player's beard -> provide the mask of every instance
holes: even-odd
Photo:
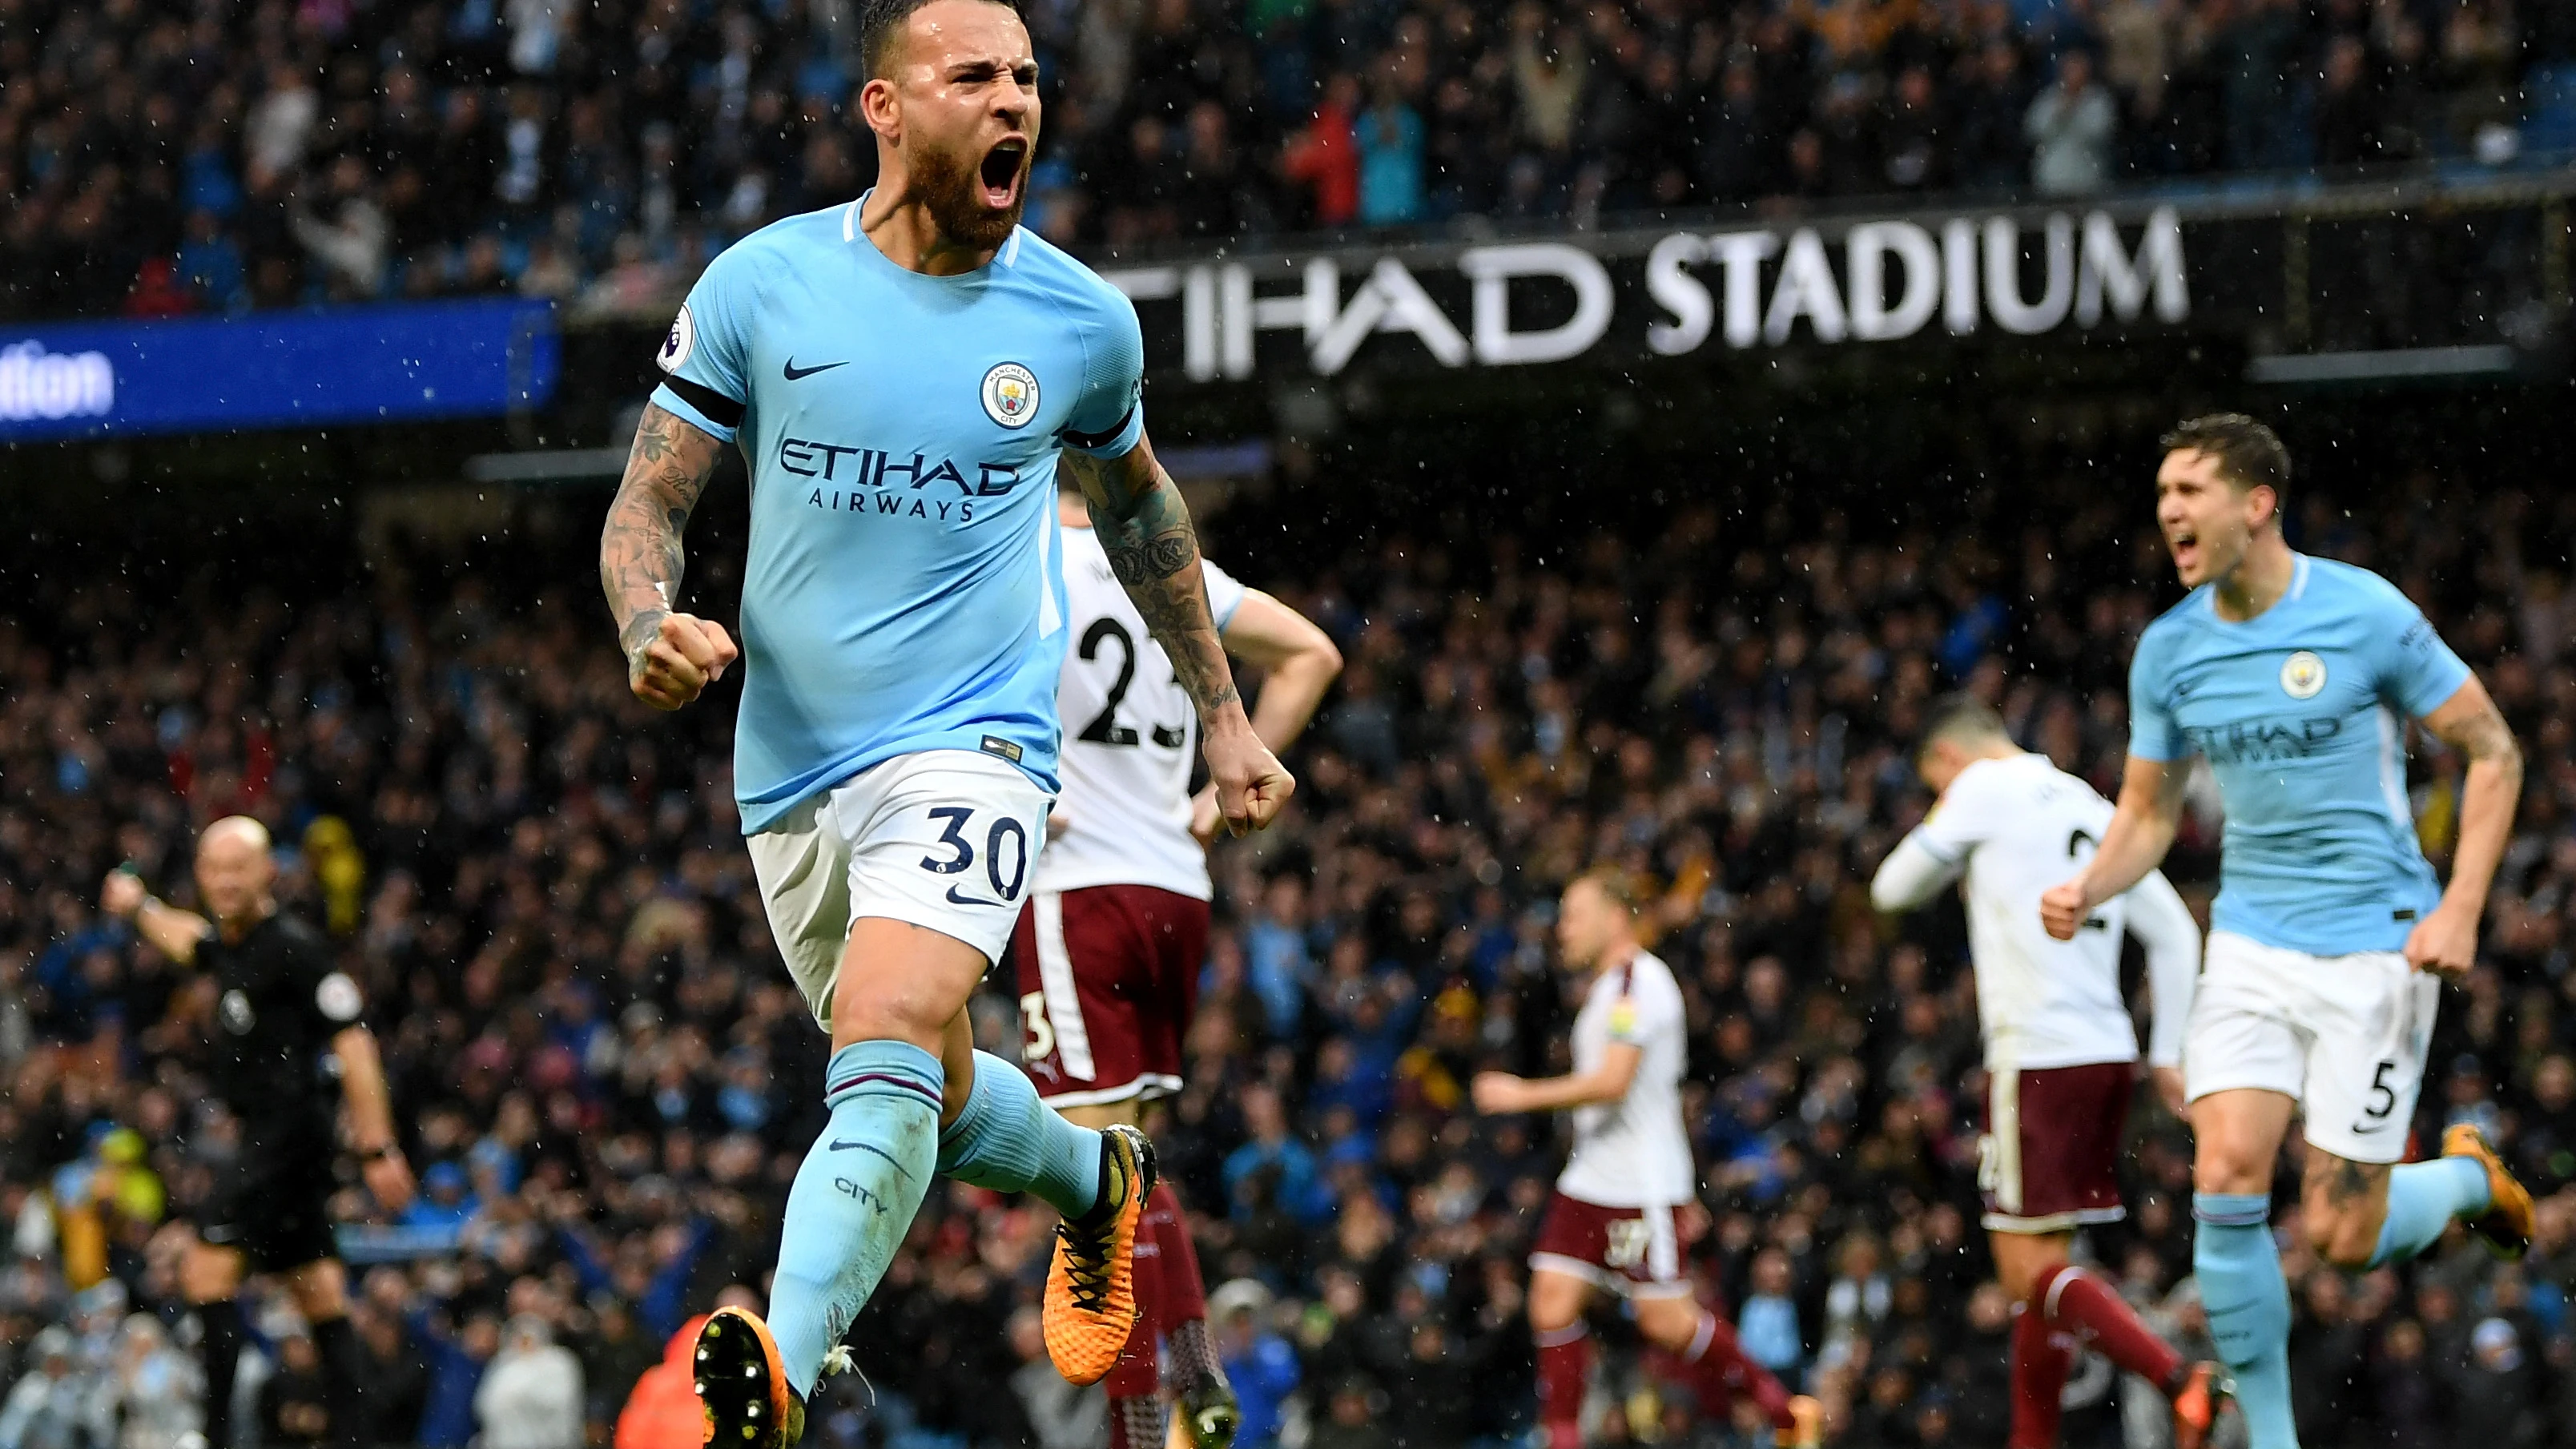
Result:
[[[1030,151],[1021,152],[1010,205],[998,210],[985,206],[979,193],[982,189],[981,165],[987,153],[945,153],[925,147],[913,162],[912,184],[942,235],[951,242],[976,250],[998,249],[1018,226],[1027,198]]]

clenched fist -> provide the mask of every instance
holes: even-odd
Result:
[[[1216,806],[1228,834],[1238,837],[1270,827],[1296,788],[1296,781],[1237,712],[1233,710],[1231,728],[1212,727],[1202,746],[1209,768]]]
[[[695,700],[739,655],[739,650],[721,625],[692,615],[673,613],[661,616],[653,632],[628,647],[630,687],[639,699],[660,710],[675,710]]]
[[[2043,926],[2048,935],[2060,941],[2072,940],[2095,903],[2089,900],[2082,881],[2078,879],[2051,888],[2041,896],[2040,911]]]

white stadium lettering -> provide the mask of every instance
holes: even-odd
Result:
[[[115,370],[106,355],[97,351],[58,353],[48,351],[41,342],[30,339],[0,349],[0,420],[15,421],[106,415],[113,410],[115,398]]]
[[[1927,219],[1890,218],[1852,223],[1838,238],[1828,226],[1662,235],[1644,250],[1645,348],[1659,356],[1689,355],[1720,334],[1729,348],[1904,339],[1918,334],[1938,316],[1946,332],[1964,337],[1987,323],[2018,336],[2148,318],[2169,325],[2189,319],[2190,295],[2181,222],[2173,207],[2150,211],[2131,245],[2110,212]],[[1468,247],[1446,262],[1379,256],[1346,301],[1341,286],[1349,254],[1113,271],[1104,278],[1134,300],[1180,308],[1183,369],[1195,381],[1254,377],[1261,332],[1296,332],[1312,373],[1338,375],[1380,334],[1409,332],[1442,367],[1519,365],[1577,358],[1611,337],[1631,281],[1615,281],[1605,257],[1634,254],[1643,238],[1601,250],[1565,242]],[[1532,278],[1572,291],[1573,311],[1552,326],[1515,322],[1512,282]],[[1466,330],[1423,283],[1444,266],[1466,282]],[[1294,291],[1256,291],[1256,279],[1295,277]],[[987,411],[1012,426],[993,404],[988,376]]]

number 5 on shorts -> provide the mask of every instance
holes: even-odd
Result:
[[[2394,1058],[2378,1061],[2369,1093],[2377,1100],[2375,1105],[2364,1105],[2365,1123],[2356,1123],[2353,1131],[2358,1132],[2373,1131],[2390,1116],[2397,1103],[2397,1092],[2384,1078],[2400,1064]]]

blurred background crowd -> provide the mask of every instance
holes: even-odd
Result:
[[[2072,195],[2235,173],[2415,164],[2558,165],[2576,146],[2576,9],[2543,0],[1159,0],[1027,0],[1048,113],[1028,220],[1050,238],[1087,249],[1314,231],[1436,227],[1468,219],[1593,221],[1655,210],[1951,193]],[[771,219],[854,196],[874,174],[873,140],[849,109],[858,71],[851,0],[0,0],[0,316],[146,315],[517,291],[608,312],[662,310],[715,250]]]
[[[1197,1233],[1249,1449],[1431,1449],[1516,1442],[1532,1413],[1522,1259],[1556,1161],[1557,1123],[1470,1116],[1462,1085],[1479,1066],[1561,1070],[1574,997],[1550,957],[1553,894],[1579,868],[1613,861],[1647,884],[1652,934],[1685,985],[1693,1028],[1687,1110],[1705,1181],[1690,1265],[1756,1356],[1830,1404],[1838,1444],[1906,1449],[2001,1442],[2009,1318],[1978,1228],[1974,1176],[1983,1089],[1962,920],[1950,905],[1891,922],[1867,907],[1869,872],[1926,805],[1905,746],[1927,702],[1956,687],[1994,699],[2025,743],[2111,790],[2125,746],[2123,671],[2133,639],[2174,590],[2143,506],[2073,454],[2030,449],[2012,496],[1970,487],[1936,527],[1791,500],[1679,506],[1626,522],[1443,513],[1318,530],[1304,506],[1245,497],[1211,518],[1211,554],[1328,627],[1350,666],[1295,763],[1303,786],[1280,829],[1217,849],[1218,908],[1186,1090],[1148,1118]],[[342,1164],[374,1434],[387,1442],[514,1449],[695,1444],[683,1361],[656,1370],[687,1316],[763,1286],[785,1189],[816,1126],[824,1044],[778,967],[728,801],[729,693],[673,717],[634,704],[569,530],[512,529],[465,550],[394,538],[343,574],[279,568],[276,547],[167,574],[40,570],[0,634],[0,1208],[12,1233],[0,1286],[0,1449],[177,1449],[196,1424],[192,1320],[176,1300],[175,1225],[234,1167],[236,1127],[198,1088],[209,991],[94,910],[101,873],[123,861],[182,901],[193,828],[235,810],[269,820],[288,856],[291,905],[326,923],[368,995],[423,1197],[389,1219]],[[2302,547],[2387,570],[2480,669],[2534,762],[2476,973],[2446,996],[2416,1137],[2478,1119],[2547,1204],[2530,1260],[2497,1267],[2460,1239],[2412,1266],[2346,1279],[2305,1252],[2285,1201],[2303,1440],[2318,1449],[2576,1442],[2576,602],[2566,569],[2576,496],[2500,487],[2466,509],[2421,458],[2389,458],[2365,510],[2297,499]],[[948,1184],[851,1336],[857,1360],[812,1416],[823,1444],[1096,1449],[1100,1404],[1053,1377],[1035,1329],[1049,1224],[1041,1209]],[[2188,1139],[2141,1095],[2126,1224],[2091,1233],[2088,1251],[2186,1345],[2205,1332],[2189,1280]],[[1595,1443],[1762,1444],[1753,1419],[1709,1421],[1617,1324],[1593,1402]],[[307,1332],[281,1298],[253,1305],[265,1372],[245,1373],[243,1424],[271,1445],[331,1438]],[[2069,1444],[2157,1449],[2159,1401],[2096,1363],[2076,1378]],[[693,543],[698,596],[727,609],[741,556],[721,499]],[[2455,815],[2456,763],[2419,752],[2410,788],[2437,862]],[[2218,823],[2203,789],[2171,873],[2205,903]],[[999,988],[977,1008],[987,1045],[1013,1052],[1017,1015]]]

